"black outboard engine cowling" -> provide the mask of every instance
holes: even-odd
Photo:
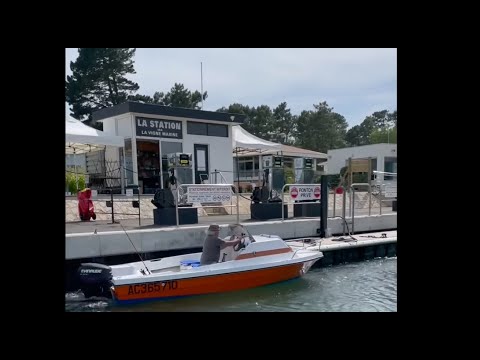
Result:
[[[81,289],[84,294],[85,298],[94,297],[104,297],[111,298],[111,294],[110,287],[113,285],[111,268],[106,265],[95,263],[84,263],[78,269],[78,274]]]

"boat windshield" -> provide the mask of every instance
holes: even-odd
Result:
[[[245,237],[249,239],[250,242],[255,242],[254,238],[253,237],[243,225],[239,224],[230,224],[228,227],[228,237],[233,236],[231,235]]]

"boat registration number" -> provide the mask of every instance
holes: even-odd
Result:
[[[167,280],[169,281],[156,282],[140,284],[132,285],[129,286],[128,295],[135,294],[143,294],[153,292],[161,292],[171,290],[175,290],[178,286],[178,282],[175,280]]]

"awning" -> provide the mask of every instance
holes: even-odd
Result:
[[[107,135],[104,132],[83,124],[82,122],[71,117],[67,117],[66,120],[66,126],[65,135],[66,147],[65,154],[79,154],[103,149],[107,146],[124,147],[124,138],[120,136]]]

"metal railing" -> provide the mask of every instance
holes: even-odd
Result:
[[[110,200],[106,200],[106,207],[111,209],[110,216],[111,214],[111,224],[116,223],[115,219],[115,215],[132,216],[138,216],[139,226],[141,226],[141,203],[140,194],[131,194],[133,195],[127,194],[116,194],[116,198],[114,198],[114,189],[106,189],[110,191]],[[126,203],[131,202],[133,208],[138,208],[138,213],[129,213],[115,212],[114,203]],[[101,200],[96,197],[98,196],[92,196],[91,201],[98,201]],[[101,212],[96,212],[96,214],[108,214]],[[137,195],[137,200],[133,200],[135,195]]]
[[[220,178],[221,181],[220,184],[228,184],[228,183],[223,174],[220,170],[215,169],[214,171],[210,173],[210,178],[212,178],[212,174],[214,179],[214,184],[218,184],[218,179]]]
[[[180,199],[180,191],[182,188],[182,193],[188,200],[188,187],[192,186],[193,187],[209,187],[226,188],[226,187],[230,188],[231,195],[236,193],[231,189],[235,187],[231,184],[182,184],[177,187],[176,191],[177,199]],[[236,213],[237,223],[240,223],[239,214],[239,193],[237,187],[236,192],[237,198],[236,205],[230,204],[232,205],[221,205],[224,207],[231,207],[236,206]],[[175,201],[176,217],[176,222],[177,228],[179,225],[179,200]],[[192,206],[187,208],[196,208],[194,209],[203,208],[217,208],[220,206],[193,206],[192,202]],[[186,191],[183,191],[184,188],[186,188]]]
[[[261,174],[263,172],[258,169],[253,169],[255,170],[241,170],[237,173],[236,169],[233,172],[234,179],[240,178],[240,181],[256,180],[260,180]]]
[[[396,195],[396,181],[385,183],[385,180],[382,184],[378,184],[374,185],[378,188],[379,193],[380,213],[381,216],[382,214],[382,203],[385,202],[396,201],[397,196]],[[381,174],[386,175],[392,177],[392,178],[397,176],[397,173],[378,171],[374,171],[372,172],[376,175]],[[386,198],[388,193],[388,201],[387,199],[383,199],[382,194],[382,190],[386,191],[385,192],[385,196]],[[394,195],[393,197],[391,191],[387,191],[387,189],[390,190],[390,188],[395,188]]]
[[[355,200],[355,187],[362,186],[366,186],[368,187],[369,199],[369,211],[368,215],[371,216],[371,185],[368,183],[352,183],[350,187],[351,191],[350,193],[351,195],[351,202],[350,200],[351,205],[351,209],[352,229],[351,233],[354,234],[354,220]],[[381,205],[380,207],[380,213],[381,211]],[[345,215],[344,218],[345,220]]]

